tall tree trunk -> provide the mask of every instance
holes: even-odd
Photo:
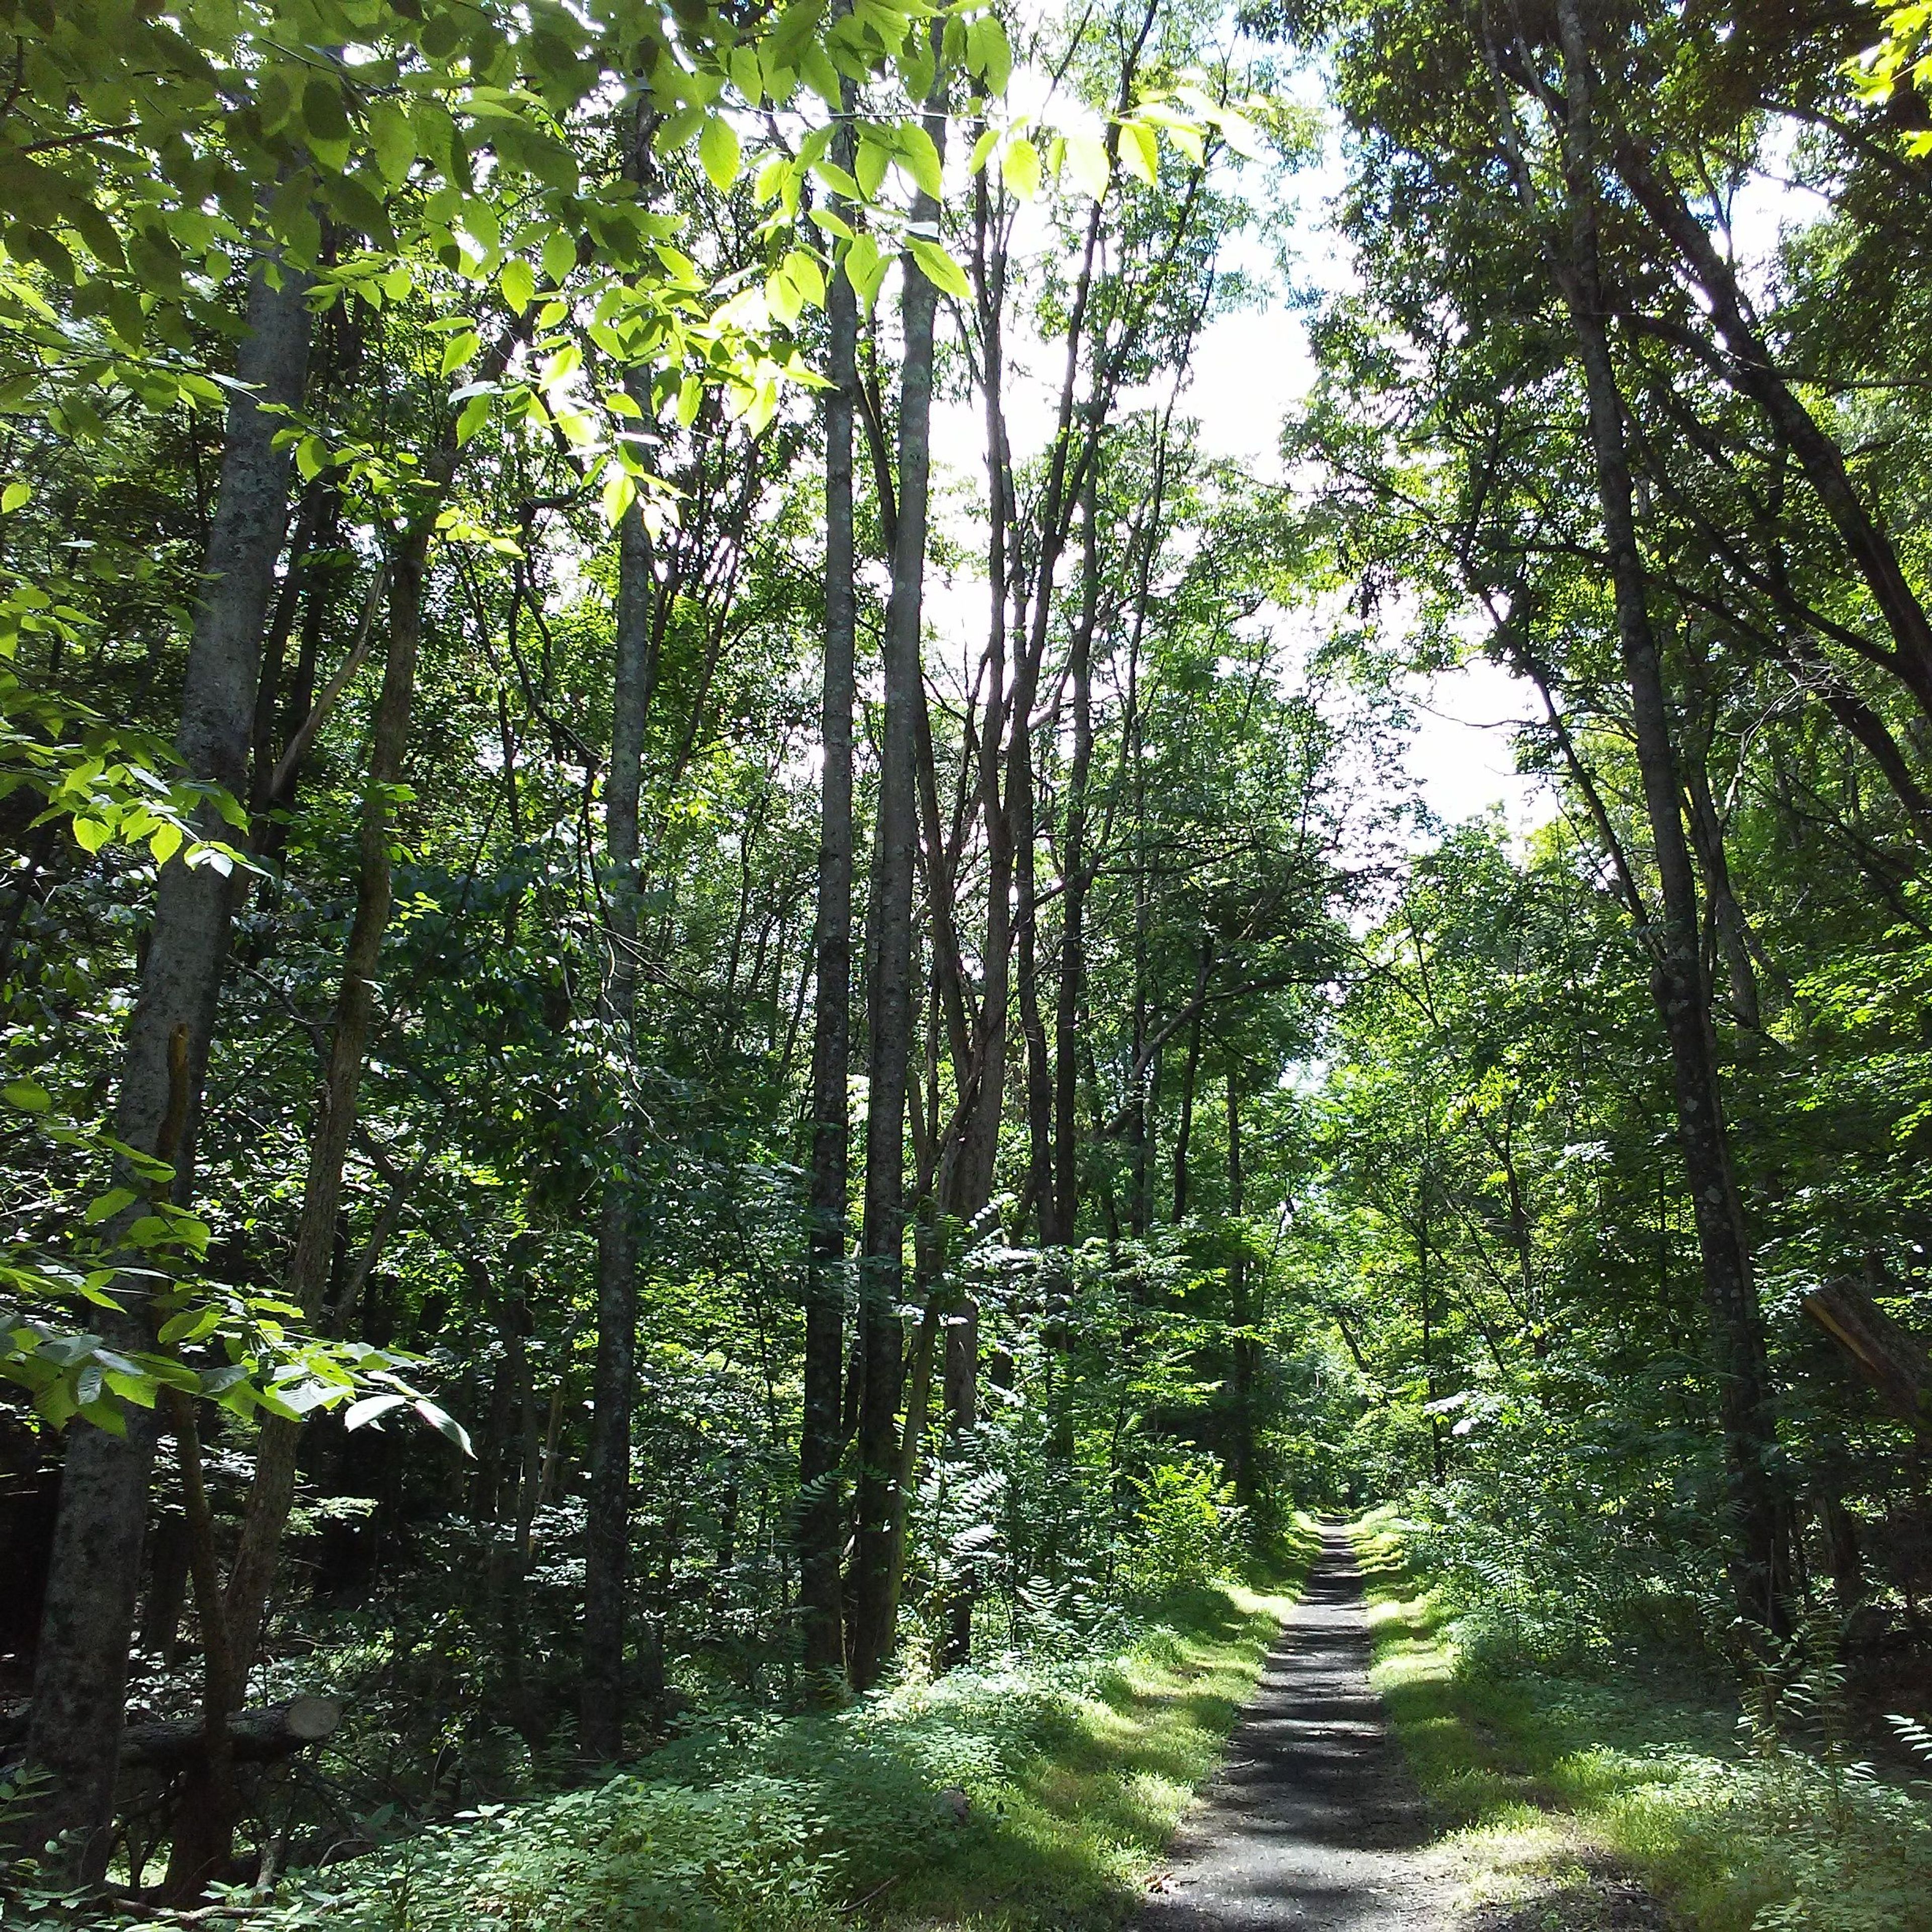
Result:
[[[1239,1225],[1244,1211],[1244,1180],[1238,1073],[1231,1066],[1226,1082],[1226,1106],[1228,1150],[1228,1210],[1238,1244],[1229,1268],[1230,1316],[1235,1330],[1232,1351],[1232,1479],[1238,1503],[1249,1514],[1250,1525],[1259,1497],[1256,1407],[1260,1354],[1259,1343],[1253,1334],[1255,1314],[1245,1244],[1246,1229]]]
[[[1084,506],[1082,606],[1071,644],[1069,670],[1072,696],[1073,743],[1062,848],[1062,936],[1055,1013],[1053,1170],[1050,1220],[1042,1210],[1042,1240],[1047,1245],[1070,1245],[1077,1232],[1078,1201],[1078,1030],[1086,993],[1085,907],[1090,880],[1086,851],[1087,799],[1093,752],[1091,647],[1097,612],[1099,580],[1096,503],[1098,459],[1089,470]]]
[[[1024,1202],[1030,1202],[1044,1233],[1052,1194],[1052,1085],[1040,987],[1036,876],[1036,801],[1029,724],[1017,712],[1011,727],[1016,737],[1025,740],[1021,785],[1011,804],[1015,853],[1016,925],[1018,942],[1015,979],[1025,1049],[1024,1088],[1028,1162]]]
[[[1840,450],[1778,370],[1770,350],[1754,327],[1735,272],[1668,176],[1659,171],[1627,134],[1610,142],[1616,170],[1630,194],[1666,238],[1709,303],[1710,319],[1726,351],[1718,364],[1733,388],[1756,402],[1798,461],[1892,634],[1898,655],[1891,668],[1927,710],[1932,711],[1932,621],[1912,590],[1889,536],[1860,496]],[[1566,72],[1572,56],[1566,46]]]
[[[1430,1267],[1432,1256],[1430,1210],[1431,1137],[1426,1124],[1424,1155],[1418,1179],[1416,1231],[1418,1297],[1426,1408],[1428,1418],[1432,1481],[1440,1486],[1444,1478],[1444,1450],[1442,1418],[1434,1406],[1439,1396],[1434,1344],[1434,1289]]]
[[[964,1294],[945,1330],[944,1394],[948,1417],[947,1454],[962,1468],[976,1421],[980,1310],[975,1298]],[[976,1559],[969,1556],[960,1560],[948,1602],[940,1659],[944,1667],[962,1667],[970,1663],[973,1616],[977,1581]]]
[[[623,1754],[625,1591],[628,1564],[631,1428],[638,1294],[638,1238],[634,1170],[639,1144],[627,1078],[607,1132],[607,1167],[600,1202],[598,1248],[598,1334],[594,1370],[584,1630],[578,1724],[579,1750],[590,1761],[613,1762]],[[639,917],[638,874],[642,758],[650,680],[653,581],[649,541],[640,512],[632,512],[620,527],[610,766],[606,785],[606,969],[601,1015],[627,1070],[633,1064]]]
[[[166,1398],[179,1464],[190,1561],[202,1653],[203,1687],[200,1747],[185,1766],[163,1894],[171,1904],[190,1902],[223,1873],[230,1856],[236,1808],[229,1712],[240,1702],[220,1583],[212,1515],[205,1484],[202,1454],[193,1399],[171,1388]]]
[[[79,1422],[69,1431],[37,1665],[26,1757],[46,1778],[26,1831],[30,1844],[71,1832],[80,1835],[63,1867],[91,1879],[103,1871],[107,1856],[155,1426],[149,1413],[130,1408],[124,1437]],[[184,687],[178,744],[185,773],[244,799],[260,644],[286,518],[289,458],[272,440],[284,418],[259,405],[299,406],[304,392],[311,327],[304,277],[263,264],[255,271],[226,430],[219,492],[208,536],[206,587],[196,611]],[[179,1080],[170,1072],[170,1043],[183,1042],[175,1197],[187,1198],[194,1133],[234,904],[230,881],[211,868],[189,868],[178,856],[161,868],[139,999],[130,1024],[115,1127],[118,1138],[144,1152],[157,1149]],[[148,1346],[152,1328],[130,1287],[134,1306],[95,1316],[111,1343]],[[231,836],[212,811],[203,814],[206,836]]]
[[[422,483],[433,494],[404,529],[387,578],[390,630],[372,733],[370,766],[359,822],[356,900],[339,985],[327,1065],[316,1104],[301,1215],[285,1281],[285,1297],[327,1331],[338,1333],[348,1309],[329,1297],[338,1246],[344,1164],[356,1129],[360,1083],[372,1024],[382,946],[392,904],[391,792],[402,780],[422,639],[428,560],[439,502],[454,476],[460,455],[452,417],[422,466]],[[299,1424],[269,1417],[261,1426],[249,1497],[224,1596],[235,1686],[239,1695],[251,1665],[266,1611],[280,1543],[294,1496]],[[518,323],[502,334],[483,359],[479,372],[485,380],[500,374],[525,326]]]
[[[1173,1222],[1178,1226],[1186,1218],[1190,1196],[1190,1158],[1195,1100],[1202,1054],[1205,1003],[1202,996],[1212,964],[1214,944],[1211,938],[1204,934],[1194,1012],[1189,1028],[1187,1049],[1184,1065],[1180,1110],[1173,1158]]]
[[[804,1659],[807,1670],[841,1674],[845,1664],[840,1569],[843,1515],[837,1474],[844,1446],[842,1412],[845,1330],[854,840],[853,760],[856,606],[853,509],[857,310],[851,284],[839,272],[827,286],[829,388],[824,402],[826,517],[820,828],[815,941],[809,1240],[806,1293],[798,1537]],[[850,170],[852,144],[849,121],[842,122],[832,150],[836,164]],[[848,114],[854,89],[842,83]]]
[[[860,1332],[862,1360],[851,1667],[854,1684],[863,1689],[877,1682],[894,1648],[899,1402],[903,1377],[903,1339],[899,1315],[904,1233],[904,1139],[912,1025],[913,888],[917,839],[914,736],[920,688],[922,583],[927,532],[934,340],[938,291],[908,253],[905,260],[896,545],[884,643],[884,698],[874,878],[876,906],[867,1005],[868,1036],[866,1182],[860,1264]],[[942,151],[946,131],[940,80],[926,119],[928,134]],[[922,192],[913,203],[915,225],[937,220],[938,202]]]
[[[361,818],[356,908],[345,952],[327,1066],[316,1104],[302,1210],[285,1284],[286,1297],[314,1322],[324,1318],[336,1246],[345,1162],[356,1123],[358,1090],[372,1023],[381,949],[392,902],[391,789],[401,782],[421,639],[424,574],[433,519],[424,518],[406,535],[390,575],[390,632]],[[243,1527],[225,1593],[236,1691],[242,1688],[260,1635],[281,1538],[293,1499],[301,1424],[271,1416],[262,1424]]]
[[[1598,262],[1595,138],[1592,128],[1592,76],[1578,0],[1557,0],[1566,94],[1562,134],[1570,233],[1550,256],[1556,281],[1569,316],[1586,388],[1590,435],[1612,577],[1620,651],[1631,695],[1636,746],[1664,906],[1655,942],[1651,988],[1670,1042],[1678,1127],[1697,1232],[1734,1524],[1730,1577],[1740,1611],[1772,1630],[1785,1624],[1782,1595],[1788,1580],[1784,1526],[1771,1469],[1776,1448],[1764,1339],[1723,1111],[1715,1045],[1700,952],[1696,883],[1682,819],[1664,673],[1634,520],[1634,492],[1626,447],[1623,405],[1610,350]],[[1533,214],[1534,188],[1518,156],[1511,158]]]
[[[980,950],[981,996],[969,1067],[962,1090],[968,1106],[946,1196],[949,1210],[967,1219],[977,1214],[991,1197],[1004,1105],[1012,928],[1012,841],[1000,790],[1009,702],[1007,601],[1018,573],[1011,464],[1004,411],[1004,312],[1007,264],[1003,230],[994,220],[984,174],[976,180],[974,281],[981,338],[988,489],[988,623],[985,693],[977,748],[977,791],[986,836],[987,880],[985,934]]]

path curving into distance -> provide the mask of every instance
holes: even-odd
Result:
[[[1424,1805],[1366,1676],[1371,1653],[1360,1569],[1344,1532],[1328,1527],[1305,1592],[1265,1661],[1253,1698],[1234,1732],[1223,1766],[1185,1820],[1170,1850],[1170,1873],[1141,1910],[1142,1932],[1436,1932],[1450,1923],[1444,1879],[1426,1868],[1420,1850],[1430,1834]]]

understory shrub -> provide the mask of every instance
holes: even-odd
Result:
[[[1110,1660],[1094,1658],[916,1678],[841,1713],[709,1725],[599,1786],[518,1803],[485,1806],[327,1874],[306,1876],[250,1921],[268,1932],[326,1925],[344,1932],[570,1932],[592,1926],[612,1932],[784,1932],[844,1924],[852,1907],[916,1870],[930,1870],[986,1828],[1005,1786],[1076,1718],[1081,1700],[1098,1694]]]

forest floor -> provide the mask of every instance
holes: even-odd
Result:
[[[1658,1900],[1568,1814],[1511,1814],[1504,1830],[1463,1831],[1472,1761],[1494,1756],[1495,1732],[1477,1712],[1459,1712],[1422,1694],[1433,1676],[1415,1666],[1436,1634],[1405,1624],[1384,1564],[1372,1630],[1360,1565],[1348,1532],[1330,1526],[1300,1601],[1286,1620],[1220,1768],[1177,1835],[1166,1874],[1140,1915],[1141,1932],[1647,1932],[1670,1924]],[[1396,1720],[1370,1676],[1376,1662],[1396,1696]]]
[[[1444,1932],[1932,1932],[1932,1813],[1924,1782],[1880,1771],[1802,1724],[1767,1737],[1747,1735],[1736,1690],[1665,1656],[1538,1666],[1526,1658],[1471,1654],[1435,1580],[1410,1568],[1394,1512],[1382,1510],[1353,1526],[1352,1539],[1366,1584],[1372,1683],[1437,1834],[1414,1858],[1418,1882],[1434,1887]]]
[[[1150,1898],[1139,1922],[1150,1932],[1354,1932],[1372,1926],[1392,1932],[1430,1932],[1442,1923],[1445,1887],[1422,1855],[1430,1832],[1427,1808],[1368,1678],[1372,1648],[1360,1570],[1345,1532],[1330,1527],[1301,1600],[1288,1616],[1220,1770],[1172,1846],[1173,1868]]]

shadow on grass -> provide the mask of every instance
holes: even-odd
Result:
[[[707,1726],[601,1785],[481,1811],[358,1863],[330,1905],[342,1932],[453,1932],[512,1925],[524,1932],[821,1932],[857,1924],[1107,1930],[1133,1911],[1193,1790],[1213,1768],[1292,1597],[1231,1585],[1173,1599],[1139,1643],[1109,1663],[1024,1664],[916,1682],[845,1711]]]
[[[1932,1932],[1932,1810],[1862,1770],[1843,1774],[1796,1748],[1740,1755],[1733,1721],[1736,1707],[1720,1695],[1688,1698],[1676,1673],[1624,1669],[1586,1678],[1523,1668],[1484,1670],[1459,1659],[1441,1597],[1404,1567],[1394,1522],[1372,1517],[1354,1530],[1367,1580],[1376,1660],[1372,1678],[1454,1858],[1481,1906],[1468,1932],[1662,1925],[1666,1922],[1704,1932],[1744,1932],[1772,1925],[1806,1932]]]
[[[894,1891],[890,1919],[1016,1928],[1045,1925],[1100,1929],[1118,1925],[1133,1910],[1194,1790],[1214,1767],[1291,1599],[1238,1590],[1198,1591],[1163,1606],[1163,1627],[1101,1674],[1082,1696],[1064,1700],[1025,1754],[996,1784],[952,1846]]]

